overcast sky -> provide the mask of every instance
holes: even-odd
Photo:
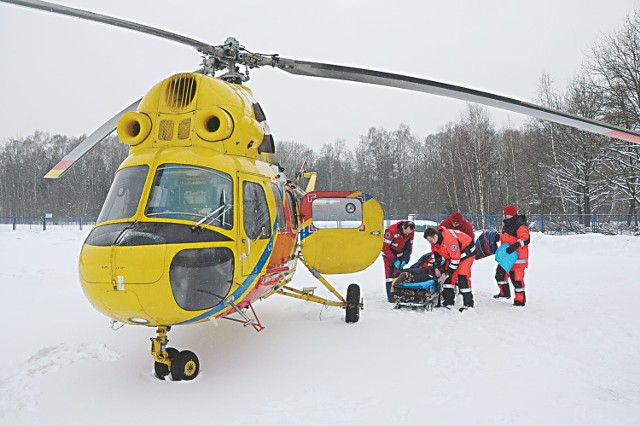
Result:
[[[283,57],[379,70],[451,83],[528,101],[534,101],[541,73],[549,73],[560,91],[579,70],[595,41],[621,27],[627,14],[640,7],[640,0],[521,0],[401,1],[370,0],[359,2],[327,0],[313,3],[297,0],[278,1],[112,0],[64,0],[63,4],[154,26],[212,44],[220,44],[229,36],[235,36],[249,50],[262,53],[279,53]],[[197,69],[201,60],[197,51],[187,46],[128,30],[0,3],[0,139],[28,135],[38,130],[75,136],[91,132],[132,101],[144,95],[154,84],[173,73]],[[343,138],[352,148],[372,125],[392,130],[404,122],[420,137],[433,133],[448,122],[457,120],[466,107],[464,102],[396,89],[292,75],[275,69],[253,70],[249,85],[265,111],[275,138],[306,143],[317,148]],[[521,126],[525,117],[489,109],[497,126]]]

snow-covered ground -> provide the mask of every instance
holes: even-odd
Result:
[[[392,310],[385,298],[381,260],[360,274],[331,278],[341,292],[353,281],[361,284],[366,307],[358,324],[344,324],[342,310],[275,296],[254,306],[266,328],[260,333],[227,320],[174,328],[169,335],[173,347],[196,351],[201,361],[201,374],[192,382],[160,381],[153,377],[149,338],[156,334],[152,328],[127,326],[114,333],[107,318],[92,309],[83,294],[77,278],[77,257],[87,230],[12,231],[8,227],[0,229],[0,267],[2,343],[0,355],[0,425],[164,425],[191,424],[278,425],[376,425],[399,424],[490,425],[640,425],[640,285],[638,277],[640,238],[596,235],[564,236],[532,235],[531,264],[526,276],[528,305],[522,309],[490,297],[496,291],[492,258],[475,262],[472,279],[477,308],[463,313],[439,310],[426,312]],[[294,281],[301,287],[315,284],[306,271],[299,271]],[[417,236],[414,260],[427,249],[427,242]]]

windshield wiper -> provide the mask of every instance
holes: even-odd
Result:
[[[217,209],[211,212],[204,217],[193,225],[191,229],[193,230],[197,230],[203,229],[202,224],[209,220],[214,221],[218,219],[230,210],[232,206],[224,204]],[[217,214],[219,214],[215,217],[212,217]]]

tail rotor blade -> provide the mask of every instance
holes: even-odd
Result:
[[[124,114],[131,111],[136,111],[141,99],[138,99],[118,113],[86,138],[50,170],[43,178],[56,179],[62,176],[72,165],[104,139],[116,130],[117,124],[120,117]]]

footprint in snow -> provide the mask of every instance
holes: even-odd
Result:
[[[37,393],[33,388],[33,378],[41,376],[71,365],[80,361],[116,361],[121,355],[103,344],[95,343],[93,344],[63,344],[45,347],[39,350],[22,364],[13,369],[16,373],[6,377],[0,378],[0,417],[3,412],[35,408]]]

